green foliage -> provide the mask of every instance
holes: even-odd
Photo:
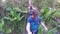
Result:
[[[60,8],[58,9],[57,9],[54,15],[56,18],[60,18]]]
[[[6,34],[12,33],[13,31],[16,31],[16,32],[23,32],[23,29],[22,29],[24,26],[20,26],[21,24],[24,25],[24,23],[25,21],[22,20],[24,18],[24,15],[21,15],[22,11],[19,8],[17,8],[16,7],[14,8],[14,7],[13,8],[9,7],[6,9],[7,15],[1,18],[1,20],[0,20],[1,22],[0,22],[0,25],[1,27],[0,27],[1,31],[4,31]],[[21,23],[21,20],[23,21],[22,23]],[[25,11],[24,13],[26,13]],[[19,29],[20,31],[18,31]],[[20,29],[20,28],[22,28]],[[22,23],[23,23],[23,24]],[[21,29],[22,29],[22,30]]]
[[[4,25],[1,21],[0,23],[0,31],[4,32],[2,31],[4,31],[3,28]]]
[[[54,34],[54,31],[57,29],[55,28],[54,28],[50,30],[46,33],[49,34]]]
[[[56,21],[53,20],[52,17],[56,12],[56,10],[52,9],[50,10],[47,6],[45,7],[44,7],[43,11],[41,11],[42,20],[46,23],[44,24],[48,24],[46,25],[50,24],[52,26],[53,24],[53,28],[55,26],[56,28],[57,24]]]
[[[59,10],[51,9],[51,11],[48,7],[44,7],[40,13],[41,18],[42,16],[42,21],[44,21],[49,30],[47,31],[49,32],[44,31],[44,28],[42,27],[39,28],[39,32],[37,33],[42,34],[42,32],[45,34],[54,34],[54,30],[55,31],[58,24],[59,23],[55,21],[54,18],[60,18],[59,15],[60,17],[60,10],[58,9]],[[52,17],[53,16],[55,17]]]
[[[26,11],[22,11],[19,7],[15,7],[11,8],[13,7],[10,7],[6,8],[6,10],[9,14],[10,11],[16,11],[22,13],[29,13]]]
[[[38,31],[39,29],[38,34],[42,34],[44,30],[45,29],[41,26],[39,26],[39,27]]]
[[[55,28],[51,29],[47,31],[46,32],[42,26],[40,26],[39,29],[38,34],[54,34],[54,31],[57,29]]]
[[[1,18],[0,21],[0,31],[5,32],[7,34],[12,33],[14,31],[19,32],[16,34],[23,32],[24,31],[25,21],[26,23],[25,14],[29,13],[26,11],[22,11],[20,8],[16,7],[9,7],[5,9],[7,14],[7,15]],[[41,25],[39,28],[38,34],[41,34],[45,32],[45,34],[53,34],[56,29],[54,28],[56,27],[58,23],[52,19],[52,16],[55,16],[56,18],[60,18],[60,10],[58,9],[57,11],[53,9],[52,8],[50,12],[50,10],[47,6],[43,8],[43,12],[42,10],[40,16],[42,17],[42,21],[44,21],[47,26],[50,30],[47,32],[46,33],[44,29]],[[26,15],[26,17],[27,17],[27,16]],[[50,26],[50,27],[49,28],[49,26]],[[53,28],[55,29],[52,29]]]

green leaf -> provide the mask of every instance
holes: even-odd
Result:
[[[12,32],[11,29],[9,29],[5,32],[7,33],[11,33]]]
[[[56,29],[57,28],[52,28],[54,29],[49,30],[47,34],[54,34],[54,32]]]
[[[41,25],[38,30],[38,34],[42,34],[44,30],[44,29]]]
[[[12,9],[13,8],[10,7],[6,8],[6,11],[11,11]]]

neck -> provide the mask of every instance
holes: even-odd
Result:
[[[37,17],[32,16],[34,20],[35,21]]]

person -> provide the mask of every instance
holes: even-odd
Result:
[[[28,8],[28,12],[29,16],[31,16],[34,8],[31,4]]]
[[[43,27],[44,27],[46,31],[48,31],[47,27],[45,25],[41,20],[41,17],[39,17],[39,13],[38,9],[35,8],[34,10],[33,8],[32,15],[28,17],[27,22],[26,29],[28,34],[38,34],[38,29],[40,23]]]

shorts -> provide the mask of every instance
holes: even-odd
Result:
[[[38,34],[38,29],[36,32],[32,32],[31,30],[32,34],[35,33],[33,34]]]

